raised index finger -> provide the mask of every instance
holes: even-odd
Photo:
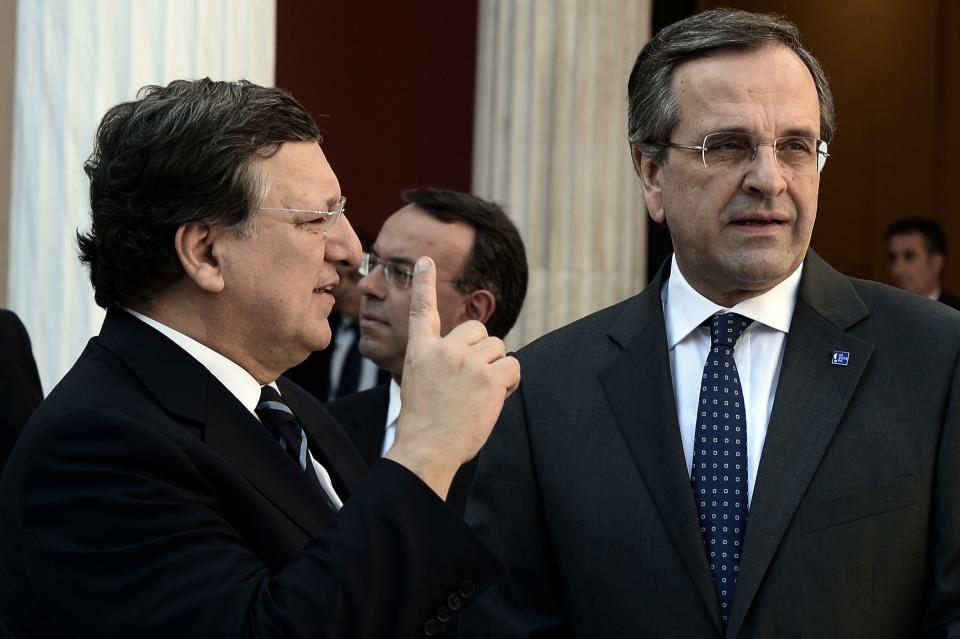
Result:
[[[437,309],[436,282],[436,272],[435,265],[432,259],[428,257],[421,257],[416,262],[414,272],[411,295],[408,343],[412,344],[425,337],[440,338],[440,320]]]

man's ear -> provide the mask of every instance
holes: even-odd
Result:
[[[189,223],[179,226],[175,238],[175,248],[179,259],[187,277],[191,279],[201,290],[212,293],[218,293],[224,289],[224,281],[221,269],[221,265],[214,250],[214,244],[222,233],[222,229],[215,229],[205,224]]]
[[[496,307],[496,301],[494,295],[489,291],[484,289],[481,289],[470,292],[465,301],[465,314],[467,319],[476,320],[485,324],[492,315]]]
[[[637,146],[631,144],[631,154],[635,170],[640,178],[643,186],[643,195],[648,213],[653,221],[663,224],[665,220],[663,204],[661,181],[662,167],[655,161],[651,155],[642,153]]]
[[[943,275],[945,264],[945,260],[944,255],[939,253],[935,253],[930,256],[934,270],[938,273],[939,277]]]

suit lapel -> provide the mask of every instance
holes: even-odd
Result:
[[[389,406],[390,386],[389,381],[371,389],[341,398],[327,404],[326,407],[349,432],[351,438],[356,444],[368,466],[372,466],[375,461],[380,457],[384,441],[386,420]]]
[[[810,250],[806,259],[797,304],[786,344],[774,402],[752,499],[734,602],[727,636],[736,636],[774,555],[827,448],[866,367],[874,346],[845,331],[870,314],[850,283]],[[831,363],[835,350],[849,353],[848,365],[840,366]]]
[[[354,492],[368,471],[367,466],[356,447],[341,427],[325,408],[310,395],[282,377],[276,381],[285,401],[297,416],[304,429],[311,454],[329,473],[335,489],[343,501]]]
[[[609,403],[656,507],[690,576],[719,629],[719,609],[700,531],[698,516],[687,472],[676,411],[660,292],[669,271],[668,260],[648,288],[636,298],[635,303],[627,306],[608,335],[624,349],[620,357],[601,373],[600,379]]]
[[[192,422],[200,429],[202,440],[219,453],[263,495],[310,536],[317,535],[334,515],[304,479],[298,468],[257,419],[202,365],[161,333],[124,311],[109,311],[98,340],[127,364],[165,409],[181,421]]]

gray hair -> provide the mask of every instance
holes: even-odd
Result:
[[[665,162],[667,149],[660,143],[668,140],[679,119],[679,107],[672,85],[674,70],[678,64],[718,49],[755,50],[768,45],[782,45],[795,52],[811,73],[817,90],[820,110],[820,137],[828,142],[833,138],[835,124],[834,103],[826,75],[817,59],[801,46],[801,36],[795,24],[780,16],[727,9],[718,9],[700,13],[663,28],[641,50],[631,72],[628,83],[628,141],[642,152],[653,156],[658,165]]]

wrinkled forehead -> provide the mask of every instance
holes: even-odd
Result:
[[[267,191],[266,196],[273,206],[288,208],[312,210],[332,210],[336,205],[341,195],[339,182],[319,144],[314,141],[285,142],[272,156],[259,161],[259,168],[266,182]]]
[[[809,70],[796,53],[783,45],[771,45],[753,49],[719,49],[681,63],[674,70],[672,88],[679,111],[677,127],[711,130],[742,130],[758,134],[772,133],[776,135],[803,133],[818,138],[820,134],[820,108],[815,82]]]

